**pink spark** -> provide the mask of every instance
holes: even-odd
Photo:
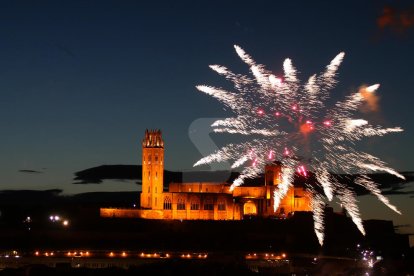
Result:
[[[272,160],[273,158],[273,150],[270,150],[268,157],[269,160]]]
[[[263,115],[264,114],[264,110],[262,109],[260,109],[256,112],[260,115]]]
[[[322,123],[326,126],[331,126],[332,125],[331,121],[327,120]]]
[[[255,158],[252,165],[253,166],[255,167],[257,164],[257,158]]]
[[[297,168],[297,172],[301,175],[305,177],[307,176],[307,173],[305,167],[302,165]]]

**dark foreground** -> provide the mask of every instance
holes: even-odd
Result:
[[[324,245],[320,246],[314,233],[312,213],[297,213],[286,219],[262,219],[247,217],[241,221],[196,221],[121,219],[104,219],[99,217],[99,208],[103,203],[99,202],[88,204],[71,202],[65,205],[50,201],[36,205],[18,201],[13,201],[9,204],[0,205],[0,269],[0,275],[199,275],[363,275],[367,272],[371,275],[414,275],[414,265],[413,251],[408,244],[408,236],[396,234],[392,221],[369,220],[364,222],[367,235],[363,237],[346,214],[337,214],[327,208],[325,216],[325,234]],[[155,252],[168,252],[177,257],[145,259],[140,258],[139,252],[151,254]],[[192,254],[196,252],[209,255],[205,258],[181,258],[181,253]],[[91,252],[91,256],[62,256],[68,253],[81,252]],[[50,220],[51,215],[59,215],[59,221]],[[13,251],[19,252],[19,257],[14,259]],[[61,224],[64,219],[68,219],[68,225]],[[101,257],[92,252],[104,252]],[[127,251],[128,257],[119,254]],[[287,255],[278,259],[270,255],[280,256]],[[109,252],[114,252],[114,256],[108,257]]]

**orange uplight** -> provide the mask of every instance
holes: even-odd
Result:
[[[116,255],[112,252],[110,252],[109,255],[110,257],[114,257]]]
[[[36,251],[35,254],[37,256],[39,256],[39,251]]]

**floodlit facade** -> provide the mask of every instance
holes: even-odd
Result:
[[[142,191],[140,195],[140,209],[101,208],[100,213],[102,217],[131,217],[151,219],[205,220],[240,220],[247,216],[252,217],[285,217],[296,211],[311,211],[310,204],[310,194],[302,187],[290,187],[286,196],[282,199],[278,209],[274,211],[274,193],[281,181],[281,162],[271,162],[265,166],[265,172],[264,183],[257,183],[253,186],[243,185],[230,190],[230,183],[199,182],[183,183],[169,183],[168,191],[164,191],[163,186],[164,162],[164,143],[161,130],[146,130],[142,145]]]

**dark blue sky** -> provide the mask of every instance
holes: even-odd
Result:
[[[0,163],[2,170],[0,181],[3,189],[34,189],[61,188],[70,193],[92,190],[132,190],[137,188],[133,184],[111,183],[81,187],[72,184],[73,172],[104,164],[140,164],[140,142],[146,128],[162,128],[166,145],[166,170],[190,170],[201,155],[189,138],[189,127],[197,119],[229,116],[220,103],[194,89],[197,84],[224,85],[223,79],[208,68],[208,64],[222,64],[237,72],[246,72],[246,67],[236,55],[232,45],[238,44],[256,59],[277,74],[281,73],[283,60],[289,56],[300,73],[300,79],[305,80],[309,75],[322,71],[332,58],[342,50],[347,54],[339,72],[339,85],[332,92],[338,99],[356,90],[361,84],[381,83],[379,92],[381,110],[375,116],[375,120],[385,126],[402,126],[405,132],[362,142],[361,148],[380,157],[398,170],[414,170],[412,141],[414,136],[413,99],[414,29],[411,25],[381,28],[376,23],[386,6],[395,7],[397,15],[414,7],[407,1],[29,1],[7,2],[0,3]],[[18,170],[34,170],[42,173],[23,173]]]

